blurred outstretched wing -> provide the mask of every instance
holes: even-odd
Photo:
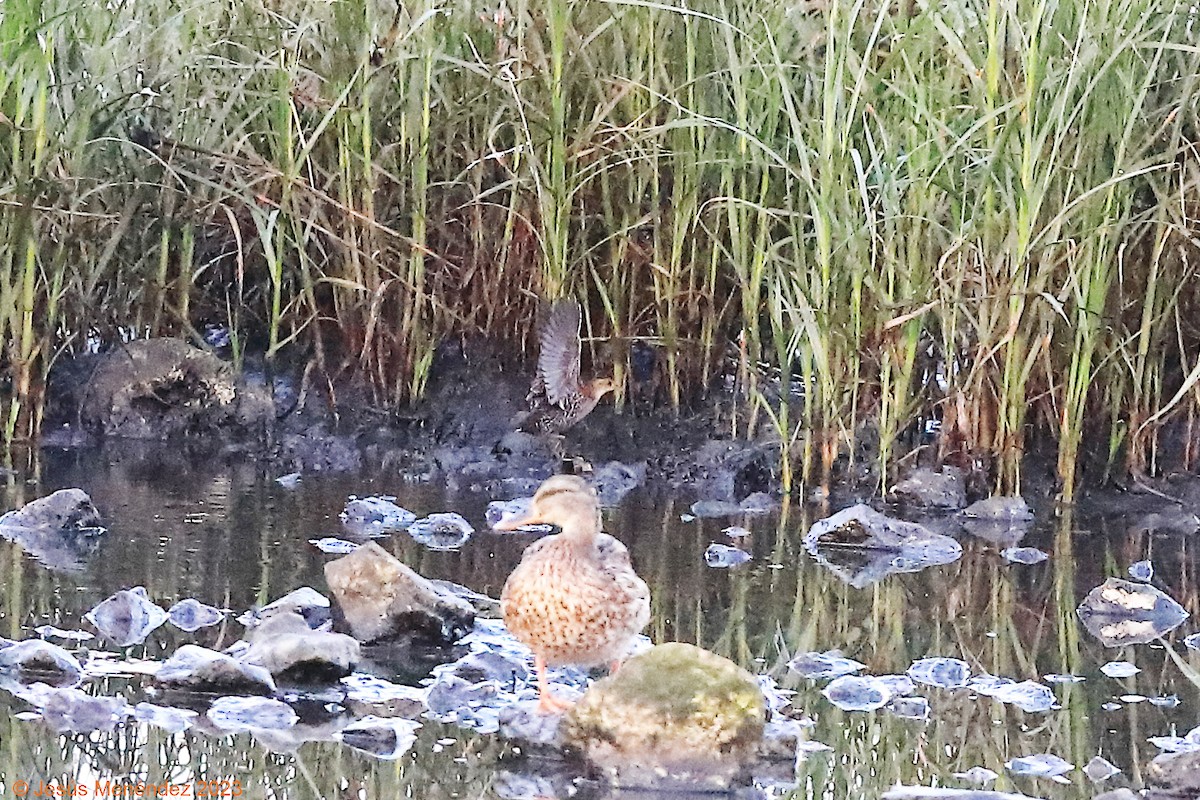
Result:
[[[579,305],[573,300],[559,300],[551,309],[541,329],[539,340],[538,374],[544,387],[546,396],[550,403],[561,406],[565,398],[580,392],[580,334],[581,314]]]

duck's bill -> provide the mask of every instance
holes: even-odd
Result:
[[[525,513],[507,517],[502,519],[492,527],[496,530],[510,532],[529,526],[543,524],[541,519],[533,514]]]

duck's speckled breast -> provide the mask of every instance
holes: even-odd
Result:
[[[501,598],[501,607],[506,625],[513,634],[551,664],[590,666],[607,663],[625,657],[634,637],[648,624],[650,611],[648,586],[633,572],[626,547],[611,536],[600,534],[591,547],[576,545],[560,535],[547,537],[531,545],[506,583]]]

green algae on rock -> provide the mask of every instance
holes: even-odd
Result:
[[[564,740],[617,785],[651,785],[662,788],[693,786],[716,788],[728,786],[755,752],[762,735],[766,716],[764,696],[754,676],[727,659],[687,643],[670,643],[657,646],[631,659],[615,674],[597,682],[565,717]]]

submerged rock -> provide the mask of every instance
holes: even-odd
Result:
[[[376,536],[407,529],[416,519],[415,514],[394,503],[395,498],[390,496],[378,496],[362,498],[351,497],[344,509],[339,516],[345,528],[357,534]]]
[[[344,634],[312,630],[298,612],[286,611],[272,615],[250,632],[251,644],[241,659],[243,663],[264,668],[274,677],[292,683],[320,683],[333,682],[350,674],[360,659],[359,641]]]
[[[187,632],[193,632],[201,628],[216,625],[224,619],[225,613],[219,609],[202,603],[194,598],[187,598],[176,603],[167,612],[169,620],[175,627]]]
[[[330,600],[310,587],[305,586],[294,590],[261,608],[249,611],[239,617],[238,621],[248,628],[252,628],[276,614],[294,612],[300,614],[311,628],[316,629],[324,626],[331,621]]]
[[[743,550],[735,547],[718,543],[714,543],[709,545],[704,554],[705,563],[710,567],[721,568],[733,567],[746,563],[751,560],[751,555]]]
[[[765,700],[755,677],[726,659],[686,643],[662,644],[628,660],[616,674],[596,682],[564,719],[564,738],[616,784],[663,788],[694,787],[726,788],[756,750],[762,737],[765,721]]]
[[[833,678],[858,672],[867,667],[863,663],[843,657],[835,651],[828,651],[824,653],[814,652],[797,654],[787,665],[791,670],[808,679],[820,679]]]
[[[602,507],[616,507],[631,492],[646,481],[647,467],[646,462],[626,464],[612,460],[596,470],[591,477],[590,482],[595,489]]]
[[[161,338],[129,342],[103,355],[85,390],[80,406],[80,418],[91,431],[108,436],[138,439],[164,439],[184,435],[196,435],[228,428],[252,429],[270,423],[274,417],[273,404],[263,387],[238,386],[234,368],[208,352],[197,348],[180,339]]]
[[[168,620],[168,612],[148,600],[145,588],[140,587],[119,591],[103,601],[84,616],[104,637],[120,648],[142,643],[150,633]]]
[[[844,675],[834,679],[821,693],[835,706],[845,711],[871,711],[884,707],[892,698],[892,693],[886,684],[871,676]]]
[[[22,508],[0,516],[0,536],[16,543],[33,558],[50,569],[67,572],[77,572],[84,569],[88,560],[98,549],[105,530],[102,526],[100,516],[88,495],[79,489],[65,489],[31,502]]]
[[[853,586],[862,588],[896,572],[915,572],[930,566],[953,562],[962,556],[962,546],[954,539],[931,531],[922,525],[889,517],[864,504],[858,504],[813,524],[803,539],[806,549],[816,560]]]
[[[167,688],[193,692],[232,694],[271,694],[276,688],[270,673],[262,667],[242,663],[230,656],[195,645],[188,644],[181,647],[161,666],[155,677],[156,682]]]
[[[998,521],[1013,522],[1030,521],[1034,520],[1034,515],[1023,497],[993,496],[975,502],[962,510],[962,516],[967,519],[983,521]]]
[[[220,697],[213,702],[207,713],[208,718],[218,727],[227,731],[254,730],[283,730],[293,726],[300,720],[294,710],[287,704],[281,701],[264,697]]]
[[[1143,582],[1148,582],[1152,580],[1154,575],[1154,569],[1152,563],[1147,560],[1142,560],[1131,565],[1128,569],[1128,573],[1133,580]]]
[[[456,550],[468,541],[474,531],[473,526],[458,513],[436,513],[411,523],[408,527],[408,534],[416,541],[432,550]]]
[[[1110,576],[1105,583],[1091,591],[1077,609],[1077,613],[1087,630],[1107,647],[1148,643],[1179,626],[1189,617],[1188,612],[1176,601],[1153,586],[1145,583],[1135,583]]]
[[[1026,565],[1031,565],[1043,562],[1049,559],[1049,554],[1039,549],[1031,547],[1011,547],[1001,551],[1000,555],[1008,562]]]
[[[40,693],[38,705],[43,720],[58,733],[83,733],[113,730],[119,722],[125,719],[130,712],[124,697],[92,696],[77,688],[58,688],[44,687],[45,691]]]
[[[1148,777],[1155,787],[1148,796],[1150,800],[1193,800],[1200,795],[1200,751],[1184,753],[1159,755],[1151,762],[1146,771]]]
[[[195,711],[166,706],[161,706],[147,702],[140,702],[133,708],[133,717],[137,720],[154,726],[171,733],[178,733],[190,728],[199,714]]]
[[[730,501],[718,500],[701,500],[692,504],[690,508],[692,515],[698,518],[713,518],[735,516],[741,514],[741,508],[739,504]]]
[[[399,758],[409,751],[416,740],[416,731],[422,726],[419,722],[403,718],[367,716],[348,725],[336,734],[336,738],[344,744],[358,751],[379,759],[392,760]]]
[[[907,506],[931,509],[948,510],[958,510],[966,505],[965,481],[961,470],[947,465],[938,472],[928,468],[916,468],[909,476],[895,485],[889,494],[889,499]]]
[[[34,639],[13,643],[0,649],[0,672],[12,672],[17,674],[18,679],[23,680],[36,676],[58,684],[78,682],[82,678],[83,668],[75,657],[61,647],[39,639]]]
[[[743,514],[751,516],[758,516],[767,515],[775,512],[779,507],[779,503],[771,496],[763,492],[756,492],[745,497],[739,504],[740,509]]]
[[[1005,765],[1008,770],[1015,775],[1035,777],[1056,778],[1074,770],[1075,766],[1055,754],[1038,754],[1010,759]]]
[[[475,612],[468,603],[438,588],[404,564],[373,541],[364,545],[353,553],[325,564],[326,580],[337,601],[340,612],[352,635],[362,643],[414,636],[444,644],[455,642],[473,628]]]
[[[971,669],[967,663],[959,659],[935,657],[916,660],[907,671],[907,675],[915,681],[928,685],[940,688],[961,688],[966,686],[971,674]]]
[[[21,508],[0,516],[0,528],[9,527],[58,532],[87,532],[104,533],[99,513],[90,497],[81,489],[71,488],[59,490],[49,495],[32,501]]]

